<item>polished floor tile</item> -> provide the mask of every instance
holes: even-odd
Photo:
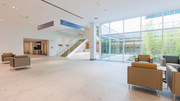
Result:
[[[36,56],[32,56],[31,61],[32,59],[32,64],[30,68],[26,67],[24,68],[20,68],[15,71],[9,71],[9,64],[0,64],[0,101],[171,101],[173,97],[172,93],[166,89],[166,84],[164,84],[164,88],[161,93],[161,97],[157,96],[156,90],[146,88],[132,85],[130,90],[128,89],[127,78],[127,67],[130,63],[117,62],[103,61],[90,61],[89,59],[75,58],[62,58],[56,57]],[[180,101],[180,96],[176,96],[176,101]]]

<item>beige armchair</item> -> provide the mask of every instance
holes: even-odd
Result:
[[[127,83],[129,84],[129,88],[130,88],[130,84],[135,85],[136,85],[148,88],[154,89],[158,91],[159,92],[158,94],[160,97],[160,91],[162,91],[163,84],[162,80],[163,76],[163,74],[162,70],[157,69],[157,65],[156,64],[146,63],[142,63],[134,62],[130,65],[132,66],[128,66],[127,77]]]
[[[137,56],[139,57],[135,58],[135,62],[148,63],[153,63],[153,59],[150,58],[150,55],[139,55]]]
[[[16,67],[29,66],[31,65],[30,57],[29,57],[26,55],[21,55],[13,57],[10,59],[10,64],[11,68],[9,69],[13,68],[15,70]]]
[[[10,58],[16,56],[12,53],[3,53],[3,55],[1,55],[2,62],[9,61],[10,61]]]
[[[165,66],[169,65],[172,66],[177,69],[177,65],[178,67],[180,65],[180,61],[179,56],[173,56],[163,55],[163,59],[162,57],[160,63],[161,66]]]
[[[166,81],[168,86],[173,94],[173,101],[175,101],[175,95],[180,95],[180,79],[179,81],[180,77],[180,72],[179,72],[173,67],[168,65],[166,68]]]

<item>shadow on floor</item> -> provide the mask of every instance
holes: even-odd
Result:
[[[18,71],[30,69],[32,68],[28,67],[18,67],[14,69],[16,70],[14,71]]]
[[[131,85],[131,90],[137,91],[151,95],[158,96],[157,93],[157,91],[153,89],[143,87],[134,85]]]
[[[2,64],[10,64],[10,62],[2,62]]]

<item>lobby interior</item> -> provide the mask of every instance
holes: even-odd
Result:
[[[81,0],[28,0],[25,1],[21,0],[11,1],[13,0],[0,0],[0,10],[2,14],[0,16],[0,53],[1,57],[0,70],[0,101],[180,101],[180,72],[180,10],[180,0],[136,0],[132,1],[128,0],[113,0],[109,1],[97,0],[91,0],[87,1]]]

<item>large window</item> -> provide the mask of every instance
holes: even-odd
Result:
[[[110,25],[110,34],[112,34],[123,33],[123,21],[117,21],[115,22],[111,22]]]
[[[108,42],[106,42],[106,47],[108,47],[108,52],[106,52],[106,56],[107,58],[108,56],[108,60],[129,61],[134,61],[134,59],[137,55],[138,54],[143,54],[150,55],[154,60],[154,62],[159,63],[162,56],[163,55],[169,55],[180,56],[180,10],[172,10],[174,11],[163,12],[151,15],[134,18],[122,20],[121,21],[113,22],[105,24],[109,28],[109,32],[106,36],[107,37],[108,34]],[[102,49],[104,49],[105,44],[103,40],[102,41]],[[104,37],[103,35],[105,31],[104,31],[101,37],[104,38],[105,36]]]
[[[158,13],[160,14],[156,14],[147,16],[143,16],[142,19],[142,30],[150,30],[161,29],[162,27],[162,13]]]
[[[140,33],[126,33],[128,34],[124,34],[124,45],[125,49],[124,60],[127,61],[133,61],[135,56],[138,54],[140,54]]]
[[[146,31],[148,32],[143,32],[142,35],[142,54],[148,55],[152,55],[151,56],[154,60],[155,62],[159,62],[161,57],[161,51],[162,43],[161,45],[162,41],[162,32],[160,31]]]
[[[110,30],[110,28],[109,23],[105,23],[107,24],[104,24],[100,27],[102,27],[102,34],[109,34]]]
[[[140,31],[140,17],[131,19],[124,20],[125,25],[124,23],[125,26],[124,29],[125,29],[124,32],[131,32]]]
[[[123,51],[123,38],[122,34],[116,34],[112,35],[105,35],[101,37],[101,56],[102,60],[112,60],[123,61],[123,55],[122,57]]]
[[[171,28],[176,27],[180,27],[180,10],[173,10],[175,11],[164,12],[164,28]]]
[[[180,56],[180,29],[167,29],[169,30],[164,30],[164,34],[163,39],[164,37],[163,44],[163,50],[164,50],[163,54],[168,55],[172,55],[176,56],[176,55]]]

